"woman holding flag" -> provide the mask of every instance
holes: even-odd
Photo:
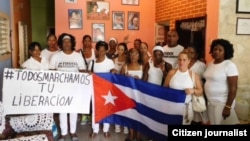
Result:
[[[132,48],[128,51],[126,63],[122,68],[120,74],[136,78],[137,79],[142,79],[143,73],[143,61],[141,52],[138,50],[140,49]],[[141,140],[140,133],[135,131],[134,129],[130,128],[129,138],[128,138],[124,141],[132,141],[135,137],[137,141],[139,141]]]
[[[185,99],[186,107],[185,112],[183,118],[183,124],[186,125],[190,125],[190,124],[193,119],[193,111],[191,101],[191,95],[193,94],[199,96],[203,94],[203,92],[202,83],[199,75],[189,70],[188,68],[190,61],[191,57],[190,56],[186,51],[182,51],[178,56],[178,65],[177,69],[174,69],[170,70],[167,76],[163,85],[163,86],[171,88],[180,90],[184,90],[186,94],[186,101]],[[192,77],[192,75],[196,75],[194,77],[195,80],[193,82]]]
[[[89,71],[96,73],[108,73],[108,72],[112,73],[116,73],[115,65],[114,64],[113,60],[109,59],[106,55],[106,51],[108,50],[108,44],[104,41],[98,41],[95,46],[97,54],[97,58],[90,62],[88,68]],[[94,119],[93,118],[96,116],[92,115],[92,132],[90,135],[90,138],[94,138],[98,135],[99,131],[99,123],[94,123]],[[110,137],[109,128],[110,128],[110,124],[108,123],[103,123],[103,129],[104,137],[106,138]],[[96,112],[94,111],[91,113],[93,114]]]

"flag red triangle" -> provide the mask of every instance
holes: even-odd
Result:
[[[111,115],[119,111],[135,107],[135,102],[131,99],[121,90],[117,87],[111,82],[104,79],[94,74],[93,73],[94,94],[94,98],[93,102],[95,106],[95,122],[98,122],[106,117]],[[109,95],[109,98],[113,98],[113,101],[109,101],[108,103],[106,98],[105,100],[105,96],[107,98]]]

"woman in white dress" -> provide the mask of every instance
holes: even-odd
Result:
[[[225,124],[238,124],[239,121],[234,108],[235,106],[235,99],[237,90],[238,80],[238,75],[239,75],[237,67],[231,60],[233,56],[234,51],[233,46],[230,42],[224,39],[214,39],[211,45],[210,52],[211,56],[212,54],[213,59],[208,65],[206,71],[204,72],[205,84],[205,93],[208,100],[208,114],[211,125],[212,124],[220,125]]]
[[[138,50],[140,49],[132,48],[130,49],[129,50],[127,56],[126,63],[122,68],[120,73],[123,75],[129,76],[130,77],[134,77],[136,79],[142,79],[143,73],[143,61],[141,52]],[[133,129],[130,129],[130,134],[128,138],[124,141],[131,141],[136,138],[137,141],[141,140],[140,133]]]
[[[128,50],[127,45],[126,43],[122,42],[123,43],[119,43],[117,47],[117,57],[113,59],[115,66],[116,71],[117,69],[117,73],[120,73],[122,67],[126,62],[126,55]],[[116,133],[120,133],[121,132],[121,128],[120,125],[116,124],[115,127],[115,131]],[[125,134],[129,134],[127,133],[129,132],[127,127],[124,127],[123,133]]]
[[[203,72],[204,74],[206,68],[206,64],[199,60],[199,57],[198,52],[196,46],[192,45],[188,46],[185,50],[190,55],[191,59],[189,64],[188,67],[190,70],[198,74],[202,80],[204,80],[203,76]],[[207,110],[203,112],[195,112],[194,110],[194,116],[193,120],[191,124],[209,124],[208,116],[207,111]]]
[[[82,49],[80,49],[82,56],[84,60],[85,65],[88,67],[89,63],[96,58],[96,54],[95,50],[92,46],[92,37],[89,35],[84,35],[82,39],[82,45],[83,45]],[[81,119],[81,125],[91,124],[91,114],[82,114]]]
[[[166,78],[163,86],[175,89],[181,90],[185,90],[186,96],[186,101],[185,99],[186,107],[185,112],[183,118],[183,124],[185,125],[189,125],[191,122],[193,118],[193,111],[191,101],[191,95],[194,94],[198,96],[203,95],[203,91],[202,84],[201,80],[198,74],[194,73],[188,69],[188,66],[190,62],[190,58],[191,59],[188,53],[184,51],[183,51],[179,53],[178,58],[178,65],[177,69],[174,69],[170,70]],[[195,85],[194,82],[192,79],[192,75],[195,75],[194,80],[195,78]]]

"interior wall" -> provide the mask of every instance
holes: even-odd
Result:
[[[242,14],[244,13],[236,13],[236,0],[220,0],[220,4],[219,11],[220,9],[219,18],[219,26],[218,24],[219,30],[219,38],[223,38],[229,40],[234,46],[234,56],[232,60],[237,66],[239,71],[239,75],[238,96],[246,100],[250,103],[250,77],[249,73],[250,67],[249,62],[250,48],[249,43],[250,45],[249,35],[237,35],[236,32],[237,22],[237,18],[250,18],[250,14],[248,13]]]
[[[164,22],[169,24],[170,28],[171,29],[175,28],[175,22],[178,20],[188,19],[191,18],[202,17],[206,15],[207,1],[208,0],[156,0],[156,15],[155,15],[157,24],[158,23],[164,23]]]
[[[0,73],[1,71],[0,76],[0,90],[1,88],[0,95],[0,101],[2,101],[2,94],[3,78],[3,73],[2,73],[4,70],[4,68],[11,68],[12,64],[11,66],[11,55],[2,55],[4,56],[0,56]],[[11,24],[11,11],[10,7],[11,1],[9,0],[1,0],[0,8],[0,12],[2,12],[7,15],[9,16],[10,22],[10,26]]]
[[[46,46],[47,42],[46,38],[47,36],[47,32],[49,28],[55,27],[55,19],[54,0],[45,0],[39,1],[35,0],[31,0],[31,16],[32,34],[32,41],[38,41],[44,49]]]
[[[31,25],[30,4],[30,0],[12,0],[12,7],[13,7],[11,12],[13,13],[11,15],[12,19],[12,37],[13,35],[12,44],[13,42],[12,47],[13,47],[12,52],[12,63],[14,68],[20,67],[20,64],[18,63],[19,57],[19,47],[18,42],[19,44],[18,37],[18,22],[21,21],[27,24],[28,32],[28,42],[31,42]]]
[[[81,43],[83,35],[88,34],[92,36],[92,23],[105,23],[105,42],[111,37],[116,37],[118,40],[118,42],[122,42],[125,36],[129,35],[129,39],[130,43],[128,44],[129,48],[133,47],[133,42],[136,38],[140,38],[143,41],[147,42],[151,51],[154,45],[155,45],[154,40],[154,36],[155,30],[154,26],[155,20],[155,2],[144,2],[140,0],[139,6],[122,5],[120,0],[105,0],[105,2],[109,2],[110,12],[110,18],[113,11],[125,11],[125,30],[112,30],[112,17],[108,20],[87,20],[87,9],[86,7],[87,1],[79,0],[75,3],[65,3],[65,0],[55,0],[55,16],[56,34],[58,35],[65,32],[72,34],[76,37],[77,44],[77,48],[81,48],[82,44]],[[83,13],[83,29],[74,29],[70,30],[68,23],[68,9],[81,9]],[[128,11],[140,12],[140,30],[127,30],[127,19]]]

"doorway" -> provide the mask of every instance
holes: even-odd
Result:
[[[206,30],[205,32],[206,26],[206,17],[196,17],[198,18],[193,18],[189,19],[181,20],[176,21],[176,29],[179,35],[179,38],[178,43],[185,47],[185,48],[191,45],[195,47],[196,48],[198,52],[199,58],[200,59],[204,61],[205,55],[205,40]]]

